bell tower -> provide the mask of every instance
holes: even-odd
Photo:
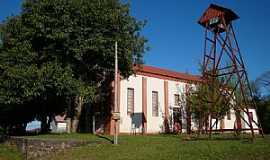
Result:
[[[201,17],[198,22],[205,29],[204,38],[204,46],[202,68],[202,74],[203,78],[207,85],[213,86],[216,81],[219,81],[220,89],[220,94],[226,93],[230,100],[226,103],[233,105],[231,105],[236,114],[236,119],[235,124],[233,129],[236,131],[241,131],[248,128],[251,132],[254,138],[254,126],[258,127],[261,133],[263,133],[261,127],[259,123],[253,120],[252,115],[250,115],[249,108],[256,108],[256,105],[254,101],[243,59],[241,54],[233,27],[232,22],[240,18],[239,16],[231,10],[214,4],[210,4],[210,6],[206,10]],[[212,120],[210,120],[210,130],[212,130]],[[248,120],[244,119],[244,115],[248,115]],[[215,105],[216,101],[213,101],[211,105]],[[249,127],[243,128],[242,124]],[[239,100],[241,100],[241,104],[238,103]]]

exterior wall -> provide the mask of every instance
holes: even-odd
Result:
[[[130,133],[135,132],[137,133],[142,132],[142,115],[141,117],[142,111],[142,76],[138,75],[136,76],[130,76],[129,78],[125,80],[121,80],[120,91],[120,105],[119,103],[120,109],[120,133]],[[134,90],[134,116],[131,115],[127,113],[127,89],[129,88],[133,88]]]
[[[173,123],[174,125],[173,116],[173,109],[175,108],[179,108],[180,110],[180,105],[175,105],[175,102],[174,95],[177,94],[180,96],[180,99],[184,97],[185,89],[185,87],[186,83],[174,81],[169,81],[168,84],[169,84],[168,91],[169,110],[170,124],[170,130],[173,131]],[[186,121],[185,117],[182,116],[182,125],[181,127],[183,132],[185,132],[186,125]],[[184,114],[184,112],[181,113]]]
[[[147,112],[146,116],[147,126],[147,133],[159,133],[164,132],[165,128],[164,129],[165,107],[165,100],[164,83],[167,82],[168,84],[168,116],[171,117],[172,115],[172,108],[181,106],[174,106],[174,94],[179,94],[179,95],[183,94],[184,88],[185,83],[181,82],[163,80],[158,78],[148,77],[140,75],[134,75],[125,80],[121,80],[120,97],[121,95],[120,102],[120,114],[121,118],[120,123],[120,133],[141,133],[143,130],[142,119],[143,113],[142,106],[143,102],[142,95],[143,90],[142,85],[142,77],[146,78],[147,88],[146,87],[147,93],[146,92],[147,102]],[[134,114],[133,116],[127,113],[127,88],[134,88]],[[153,116],[152,111],[152,91],[158,92],[158,117]]]
[[[234,110],[231,110],[231,119],[229,120],[227,115],[225,116],[223,120],[224,124],[224,129],[221,125],[221,121],[218,121],[217,126],[215,125],[213,129],[214,130],[216,130],[223,129],[224,131],[229,130],[233,130],[235,125],[236,126],[237,126],[236,121],[236,116]],[[248,117],[249,116],[245,113],[243,112],[241,113],[245,120],[242,120],[241,118],[241,129],[245,130],[245,132],[251,132],[250,129],[250,127],[245,123],[248,122],[249,122]],[[249,112],[252,112],[253,116],[253,120],[256,122],[258,122],[257,114],[255,109],[249,109]],[[253,128],[255,133],[259,133],[259,127],[255,124],[257,123],[252,122]],[[214,124],[216,120],[214,119],[212,119],[212,124]]]
[[[147,100],[148,98],[147,104],[148,108],[147,106],[147,133],[156,133],[163,132],[164,130],[163,124],[164,124],[165,109],[164,104],[164,80],[156,78],[151,77],[147,77]],[[158,92],[158,115],[157,117],[153,116],[152,111],[152,91],[154,91]]]
[[[257,122],[258,122],[257,114],[255,109],[248,109],[248,112],[252,112],[253,118],[254,121]],[[257,123],[252,122],[252,125],[254,129],[254,132],[257,133],[260,131],[258,129],[260,128],[255,124]],[[243,130],[244,129],[250,129],[248,125],[246,123],[242,121]],[[243,113],[244,118],[248,123],[249,121],[249,119],[247,114],[245,113]],[[250,130],[246,130],[246,132],[252,132]]]
[[[50,128],[52,133],[62,133],[67,132],[67,122],[60,122],[52,121],[50,124]]]
[[[217,124],[215,126],[214,124],[213,130],[232,130],[234,129],[235,121],[236,123],[236,118],[234,110],[230,110],[231,118],[232,119],[228,119],[228,115],[225,116],[223,120],[219,120]],[[212,119],[212,124],[216,123],[216,119]],[[221,124],[222,123],[224,124]]]
[[[168,130],[171,132],[174,131],[174,109],[179,108],[182,116],[181,121],[181,132],[187,132],[187,120],[185,98],[185,93],[189,87],[196,89],[196,85],[192,84],[180,79],[178,80],[174,78],[167,78],[164,76],[156,75],[157,73],[153,75],[147,72],[148,73],[142,73],[135,75],[133,75],[126,79],[121,80],[119,89],[120,95],[119,109],[120,113],[120,119],[119,128],[120,133],[132,134],[137,133],[145,133],[149,134],[160,133],[164,132]],[[230,110],[231,119],[228,119],[227,115],[213,127],[213,130],[233,130],[236,125],[236,118],[234,110]],[[132,114],[127,113],[127,92],[128,88],[134,88],[134,113]],[[154,91],[158,93],[158,116],[153,116],[152,111],[152,92]],[[191,130],[197,130],[197,125],[191,115]],[[175,105],[175,94],[179,94],[181,102],[180,105]],[[255,109],[249,109],[249,112],[252,112],[254,121],[258,121]],[[249,128],[242,119],[241,125],[242,129],[248,130]],[[246,114],[242,113],[246,121],[248,121],[248,117]],[[258,129],[258,126],[253,122],[254,129]],[[216,120],[214,118],[211,123],[214,124]],[[166,120],[168,125],[166,127]]]
[[[121,96],[120,101],[120,117],[121,115],[120,124],[120,133],[126,133],[130,134],[135,133],[143,133],[143,120],[142,120],[144,113],[142,108],[143,102],[142,94],[143,90],[142,85],[142,79],[144,78],[146,79],[147,87],[146,89],[147,91],[146,95],[147,111],[146,117],[147,129],[146,128],[148,134],[157,133],[161,133],[165,131],[164,122],[166,109],[165,104],[167,103],[168,107],[167,109],[169,128],[170,131],[173,131],[173,108],[180,108],[180,106],[176,106],[175,103],[174,94],[178,94],[181,97],[183,97],[185,91],[185,87],[186,83],[179,81],[168,80],[146,76],[140,75],[132,75],[127,79],[121,80],[120,95]],[[127,88],[134,88],[134,112],[133,116],[127,113]],[[152,111],[152,91],[158,92],[158,116],[153,116]],[[183,124],[182,128],[185,133],[186,119],[183,115],[182,120]],[[168,92],[167,99],[165,97],[165,90],[164,86],[166,82],[168,84],[167,88]],[[164,101],[167,100],[168,102]]]

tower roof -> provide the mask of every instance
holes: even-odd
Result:
[[[218,17],[220,18],[224,17],[226,24],[230,23],[230,22],[239,18],[239,16],[231,10],[227,8],[222,7],[214,4],[210,4],[208,8],[203,14],[199,20],[198,23],[203,26],[205,27],[209,24],[210,20],[211,20]]]

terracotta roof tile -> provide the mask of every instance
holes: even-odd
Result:
[[[145,65],[141,65],[139,66],[135,66],[135,73],[138,74],[143,74],[145,73],[150,76],[152,75],[155,76],[155,75],[158,76],[171,79],[180,80],[190,81],[197,82],[202,82],[201,76],[197,75],[192,75],[185,73],[178,72],[161,68],[150,66]]]

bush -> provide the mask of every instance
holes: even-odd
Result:
[[[257,111],[260,121],[261,124],[264,132],[265,134],[269,134],[270,132],[270,98],[266,98],[268,99],[259,100],[261,101],[256,104],[258,104],[257,109]]]
[[[3,135],[4,134],[4,130],[1,126],[0,128],[0,135]]]

